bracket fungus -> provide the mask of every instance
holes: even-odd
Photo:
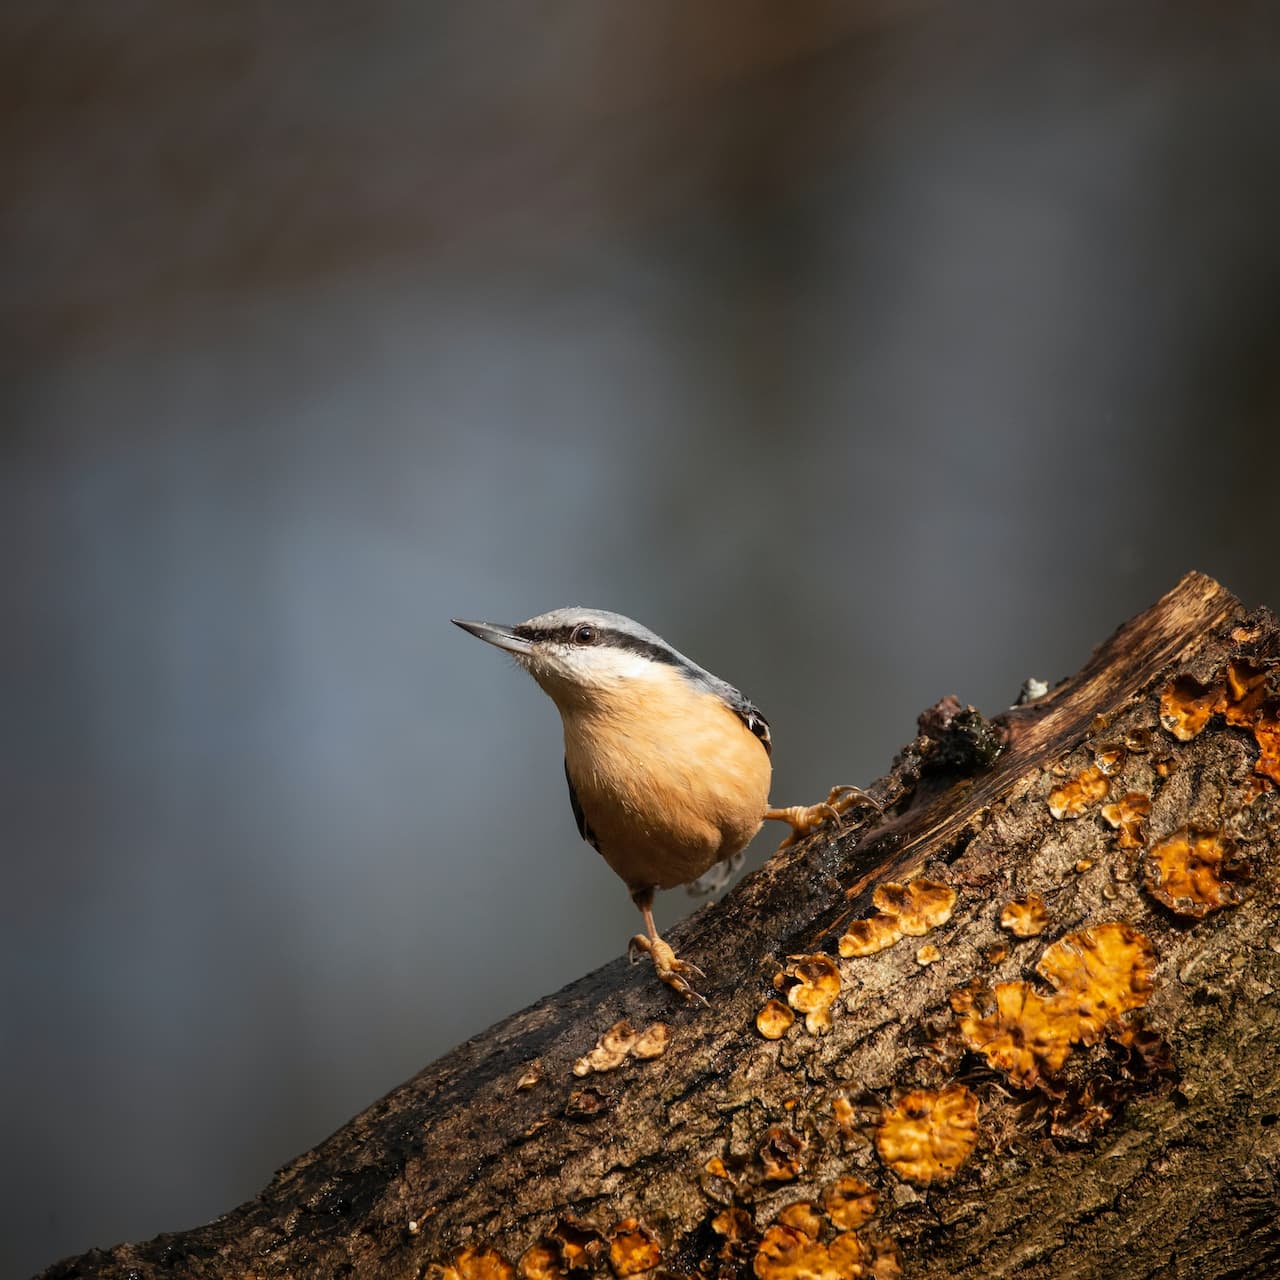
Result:
[[[1074,1002],[1079,1019],[1079,1038],[1086,1044],[1097,1043],[1109,1021],[1120,1014],[1146,1004],[1152,990],[1152,977],[1157,959],[1150,941],[1126,922],[1110,922],[1072,932],[1045,950],[1036,970],[1056,988],[1062,998]]]
[[[1042,995],[1026,982],[1005,982],[988,989],[978,980],[951,995],[963,1042],[1019,1087],[1030,1088],[1061,1070],[1075,1043],[1093,1044],[1102,1038],[1111,1019],[1148,1002],[1156,956],[1149,941],[1125,922],[1111,922],[1070,933],[1046,949],[1036,969],[1055,989],[1052,995]]]
[[[633,1058],[644,1061],[662,1056],[670,1042],[671,1034],[670,1027],[664,1022],[655,1022],[642,1032],[631,1046],[630,1053]]]
[[[1254,771],[1280,784],[1280,666],[1273,661],[1259,664],[1233,658],[1219,677],[1203,683],[1188,675],[1176,676],[1162,691],[1160,703],[1160,721],[1163,727],[1179,741],[1188,741],[1203,731],[1213,714],[1221,712],[1227,724],[1250,731],[1260,751]]]
[[[516,1274],[523,1280],[562,1280],[567,1273],[562,1266],[556,1246],[546,1240],[535,1240],[521,1255],[516,1267]]]
[[[1170,682],[1161,694],[1159,716],[1161,725],[1179,741],[1187,741],[1195,737],[1203,730],[1218,707],[1221,696],[1220,688],[1202,684],[1192,676],[1182,674]]]
[[[878,913],[866,920],[852,922],[839,941],[839,951],[842,957],[866,956],[887,948],[904,936],[921,937],[949,919],[955,907],[956,893],[949,885],[923,878],[918,878],[905,884],[886,882],[877,886],[871,899]]]
[[[1270,668],[1241,661],[1230,661],[1226,668],[1221,709],[1228,724],[1251,728],[1268,697]]]
[[[1123,744],[1113,743],[1108,745],[1099,747],[1094,750],[1094,763],[1099,772],[1107,778],[1114,776],[1122,769],[1127,758],[1127,749]]]
[[[955,890],[943,883],[919,878],[904,885],[888,882],[879,885],[873,893],[873,903],[882,913],[896,916],[902,934],[913,937],[922,936],[949,919],[953,911],[956,900]]]
[[[528,1065],[517,1081],[515,1088],[519,1091],[526,1091],[536,1086],[543,1078],[543,1065],[540,1060],[535,1060]]]
[[[791,962],[786,970],[774,974],[773,985],[796,1012],[805,1014],[806,1029],[812,1034],[824,1034],[832,1028],[831,1007],[842,986],[839,971],[831,957],[823,953],[790,957]],[[757,1026],[767,1038],[772,1038],[761,1024],[761,1019],[770,1008],[767,1004],[757,1017]],[[776,1015],[771,1015],[765,1024],[775,1028],[780,1024]],[[784,1025],[778,1035],[787,1029]]]
[[[795,1021],[795,1015],[787,1005],[775,998],[770,998],[756,1015],[756,1027],[763,1038],[770,1040],[779,1040]]]
[[[821,1235],[823,1228],[823,1216],[811,1201],[799,1201],[786,1206],[778,1212],[776,1222],[794,1229],[814,1239]]]
[[[775,1124],[767,1130],[764,1142],[758,1151],[764,1170],[764,1180],[768,1182],[783,1182],[795,1180],[802,1170],[803,1158],[807,1145],[806,1141],[801,1135]]]
[[[699,1188],[707,1199],[722,1206],[731,1207],[738,1203],[742,1193],[744,1176],[749,1178],[746,1167],[748,1162],[746,1156],[740,1156],[730,1161],[734,1166],[732,1171],[721,1156],[714,1156],[705,1163],[698,1177]]]
[[[902,1274],[896,1245],[891,1239],[864,1240],[852,1231],[841,1232],[825,1243],[783,1223],[776,1223],[763,1234],[752,1268],[758,1280],[892,1280]]]
[[[1175,913],[1199,919],[1220,908],[1237,904],[1241,899],[1241,893],[1232,880],[1239,877],[1242,869],[1233,859],[1231,843],[1219,832],[1194,831],[1184,828],[1161,840],[1145,851],[1142,857],[1143,883],[1149,893]]]
[[[938,1091],[914,1090],[902,1096],[895,1107],[884,1114],[875,1135],[877,1152],[884,1164],[906,1181],[921,1187],[950,1180],[972,1152],[977,1140],[978,1099],[965,1085],[953,1084]]]
[[[1143,792],[1130,791],[1115,802],[1103,806],[1101,813],[1102,819],[1117,831],[1116,844],[1123,849],[1140,849],[1146,841],[1145,824],[1151,808],[1151,797]]]
[[[717,1274],[745,1275],[754,1253],[757,1235],[752,1217],[745,1209],[736,1206],[724,1210],[712,1219],[710,1225],[713,1232],[722,1239],[716,1253],[716,1260],[723,1265]]]
[[[990,989],[974,983],[952,994],[952,1008],[959,1017],[960,1034],[966,1046],[984,1056],[991,1067],[1004,1073],[1013,1084],[1026,1089],[1035,1086],[1043,1074],[1052,1075],[1060,1070],[1071,1050],[1078,1028],[1078,1019],[1071,1005],[1053,996],[1043,996],[1024,981],[1003,982]]]
[[[735,1206],[724,1210],[712,1219],[711,1226],[716,1233],[732,1241],[740,1241],[747,1238],[751,1233],[753,1226],[751,1215],[743,1208]]]
[[[1255,772],[1280,785],[1280,703],[1272,703],[1260,712],[1251,728],[1259,750],[1259,757],[1255,765]]]
[[[825,1189],[822,1195],[822,1205],[835,1227],[845,1230],[857,1228],[873,1217],[877,1209],[879,1193],[862,1179],[849,1175],[840,1178]]]
[[[1028,893],[1024,898],[1014,900],[1005,905],[1000,916],[1000,926],[1018,938],[1028,938],[1042,933],[1048,922],[1048,914],[1045,902],[1041,896],[1035,893]]]
[[[845,1138],[852,1138],[857,1131],[855,1108],[848,1097],[842,1094],[837,1094],[832,1100],[831,1109],[839,1131]]]
[[[614,1024],[600,1036],[595,1047],[586,1055],[575,1062],[573,1068],[574,1075],[582,1077],[594,1072],[603,1072],[615,1069],[624,1061],[639,1034],[628,1020],[624,1019]]]
[[[573,1068],[574,1076],[583,1077],[594,1072],[605,1072],[617,1069],[629,1056],[643,1060],[659,1057],[665,1051],[670,1038],[670,1029],[665,1023],[655,1022],[642,1033],[637,1031],[627,1019],[622,1019],[605,1031],[589,1053],[575,1061]]]
[[[607,1242],[601,1233],[588,1225],[569,1219],[561,1219],[551,1228],[549,1240],[560,1252],[561,1264],[566,1271],[596,1269],[597,1261],[607,1252]]]
[[[618,1223],[609,1235],[609,1261],[615,1276],[621,1279],[651,1270],[661,1262],[661,1250],[653,1235],[635,1218],[627,1218]]]
[[[492,1250],[465,1248],[458,1252],[448,1264],[435,1264],[427,1271],[432,1280],[516,1280],[516,1270],[502,1255]]]
[[[838,947],[840,955],[845,958],[868,956],[890,947],[903,936],[896,916],[883,913],[878,913],[868,919],[853,921],[839,940]]]
[[[558,1248],[551,1242],[545,1239],[540,1239],[528,1247],[520,1257],[517,1267],[518,1280],[563,1280],[567,1273],[562,1267]]]
[[[1087,767],[1077,774],[1049,792],[1047,802],[1051,815],[1058,820],[1071,820],[1079,818],[1091,807],[1106,796],[1109,786],[1107,774],[1095,763]]]
[[[820,1206],[810,1201],[800,1201],[783,1207],[758,1243],[751,1268],[758,1280],[898,1280],[902,1273],[900,1255],[896,1242],[888,1236],[860,1236],[854,1229],[867,1221],[875,1212],[876,1192],[856,1177],[844,1177],[827,1189]],[[721,1214],[712,1227],[725,1236],[739,1224],[725,1221],[723,1229],[715,1224],[726,1216]]]
[[[1255,772],[1280,784],[1280,666],[1274,663],[1261,665],[1235,660],[1228,662],[1223,682],[1222,710],[1227,724],[1250,730],[1259,749],[1259,757],[1255,764]]]

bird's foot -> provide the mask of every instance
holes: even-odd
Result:
[[[649,954],[653,961],[657,975],[663,982],[688,1000],[706,1005],[707,1001],[691,984],[684,975],[700,978],[706,977],[703,971],[694,964],[677,958],[671,946],[655,934],[652,939],[644,934],[639,934],[632,938],[628,951],[634,963],[636,950]]]
[[[810,806],[794,806],[778,809],[768,809],[764,815],[765,819],[777,820],[787,822],[792,828],[791,834],[779,845],[779,849],[786,848],[827,824],[838,821],[849,810],[856,807],[869,807],[881,812],[881,804],[866,792],[855,786],[845,784],[833,787],[825,801]]]

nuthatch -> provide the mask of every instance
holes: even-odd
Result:
[[[857,803],[876,804],[856,787],[836,787],[823,805],[769,808],[771,736],[765,716],[741,692],[691,661],[650,630],[617,613],[570,606],[510,626],[453,619],[456,625],[513,655],[555,702],[562,717],[569,798],[580,834],[627,885],[647,929],[631,945],[650,954],[660,979],[688,998],[702,1000],[685,975],[704,976],[697,967],[678,958],[656,930],[652,914],[654,891],[688,883],[744,848],[768,818],[790,823],[794,836],[808,832]]]

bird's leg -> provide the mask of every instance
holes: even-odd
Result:
[[[829,822],[837,821],[848,810],[857,806],[866,806],[880,811],[882,807],[879,802],[860,788],[850,785],[841,785],[832,788],[826,801],[814,805],[798,806],[767,810],[764,815],[765,820],[777,820],[787,822],[792,828],[791,833],[778,848],[785,848]]]
[[[659,979],[689,1000],[708,1004],[683,975],[687,974],[700,978],[706,976],[695,964],[678,959],[670,945],[659,936],[652,916],[653,888],[633,891],[633,900],[643,916],[647,934],[639,934],[632,938],[628,950],[633,960],[636,949],[651,955]]]

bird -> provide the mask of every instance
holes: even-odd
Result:
[[[648,953],[660,980],[688,1000],[706,1003],[691,981],[707,976],[695,964],[678,958],[656,929],[652,912],[655,891],[690,883],[745,848],[767,819],[786,822],[793,828],[784,845],[837,818],[854,805],[880,806],[864,790],[849,786],[834,787],[822,804],[770,808],[772,740],[769,723],[759,708],[738,689],[704,669],[645,626],[616,612],[575,606],[551,610],[515,625],[451,619],[462,630],[510,654],[554,701],[563,723],[565,777],[579,834],[624,882],[643,918],[645,932],[632,938],[628,951]]]

